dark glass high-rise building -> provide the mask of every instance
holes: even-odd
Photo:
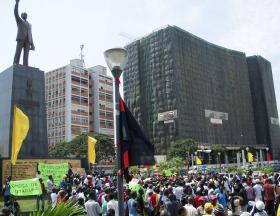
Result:
[[[280,135],[278,115],[273,79],[272,73],[271,66],[270,62],[263,58],[259,56],[252,56],[247,58],[248,68],[250,80],[252,99],[253,105],[256,135],[257,143],[266,143],[269,148],[273,150],[272,153],[273,157],[279,159],[280,157]]]
[[[224,48],[208,42],[189,33],[175,26],[169,26],[154,32],[147,36],[133,42],[126,47],[128,51],[128,62],[124,74],[124,95],[126,103],[147,134],[150,139],[155,146],[157,154],[166,154],[167,150],[171,143],[179,139],[191,138],[205,145],[220,144],[227,146],[267,146],[269,140],[256,138],[256,126],[255,122],[256,113],[253,108],[254,97],[251,91],[250,82],[247,59],[245,53]],[[278,120],[276,104],[273,108],[273,115],[263,114],[263,116],[270,116]],[[267,95],[274,96],[271,92],[268,92],[259,96],[265,99]],[[269,81],[273,83],[270,73]],[[279,125],[274,128],[279,131]],[[269,68],[264,67],[264,71]]]

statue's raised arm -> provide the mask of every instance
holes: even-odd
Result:
[[[15,18],[17,23],[20,22],[21,18],[20,18],[18,10],[19,0],[16,0],[15,9],[14,7],[14,12]]]

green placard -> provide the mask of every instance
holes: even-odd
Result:
[[[37,195],[42,194],[41,187],[40,183],[38,179],[26,179],[28,180],[24,180],[12,181],[10,183],[10,191],[12,195],[17,196],[24,196]]]
[[[54,182],[56,186],[60,186],[59,185],[61,181],[63,176],[68,173],[69,168],[68,163],[53,164],[40,163],[39,162],[38,169],[41,173],[40,172],[40,176],[43,180],[45,184],[46,184],[49,175],[52,175]]]

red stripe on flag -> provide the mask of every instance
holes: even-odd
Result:
[[[123,169],[127,169],[129,166],[129,155],[128,151],[125,151],[123,154],[123,161],[124,165]]]
[[[272,160],[271,152],[269,151],[268,150],[267,156],[267,160],[270,161]]]
[[[119,100],[120,112],[125,112],[125,108],[123,99],[122,100],[121,96]]]

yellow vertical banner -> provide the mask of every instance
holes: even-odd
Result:
[[[195,157],[196,165],[202,165],[202,163],[201,159],[197,156]]]
[[[12,147],[11,158],[11,162],[14,166],[16,164],[17,158],[23,142],[27,135],[29,130],[29,119],[20,109],[15,106],[14,107],[13,127],[12,134]]]
[[[253,154],[250,152],[248,152],[247,156],[249,164],[251,162],[253,162]]]
[[[88,162],[92,164],[95,164],[96,158],[95,146],[97,141],[95,138],[88,136]]]

